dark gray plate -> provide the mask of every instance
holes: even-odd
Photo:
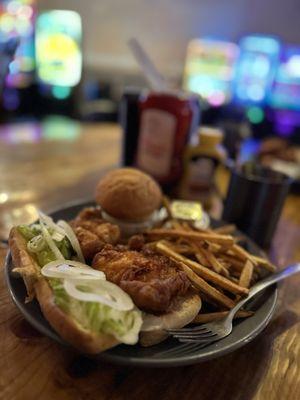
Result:
[[[201,349],[195,350],[191,353],[177,357],[172,357],[160,356],[159,353],[174,347],[180,345],[176,340],[171,338],[157,345],[148,348],[144,348],[138,345],[132,346],[120,345],[110,350],[104,352],[96,356],[97,358],[119,364],[155,367],[187,365],[218,357],[234,350],[244,345],[256,337],[266,326],[273,315],[277,298],[277,289],[274,287],[268,289],[252,301],[247,306],[256,312],[253,316],[235,323],[233,331],[229,336],[211,345]],[[45,335],[64,345],[68,345],[51,327],[43,316],[36,300],[26,304],[24,302],[26,291],[22,279],[16,278],[11,274],[12,266],[12,262],[10,253],[8,253],[5,267],[7,284],[13,300],[24,316],[35,328]],[[67,206],[51,214],[54,220],[61,219],[72,219],[79,211],[83,207],[93,203],[81,203]],[[260,249],[251,241],[247,239],[246,246],[253,254],[261,254]]]

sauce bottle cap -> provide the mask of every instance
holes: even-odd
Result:
[[[204,126],[199,129],[199,141],[202,147],[203,146],[212,147],[216,146],[222,142],[223,138],[223,132],[219,129],[218,128],[206,127]]]

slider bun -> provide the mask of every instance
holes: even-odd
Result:
[[[182,328],[193,320],[199,312],[202,304],[201,299],[198,295],[193,293],[179,299],[175,305],[173,311],[166,314],[160,316],[156,316],[151,314],[146,314],[144,317],[144,324],[151,323],[157,324],[158,328],[154,330],[148,331],[144,331],[140,332],[139,342],[143,346],[150,346],[159,343],[167,338],[168,334],[164,329],[173,329]]]
[[[96,189],[96,201],[106,213],[115,218],[130,221],[139,221],[147,219],[160,205],[162,200],[162,193],[158,184],[147,174],[133,168],[119,168],[111,171],[104,176],[99,182]]]
[[[96,334],[85,329],[73,319],[61,310],[55,303],[52,290],[47,281],[40,273],[40,268],[27,250],[26,241],[16,228],[12,228],[9,238],[9,244],[12,256],[14,267],[18,268],[18,273],[23,277],[31,298],[36,296],[44,316],[55,331],[66,341],[84,353],[88,353],[93,354],[101,352],[120,343],[111,335],[100,333]]]

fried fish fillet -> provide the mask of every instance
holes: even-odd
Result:
[[[184,272],[180,271],[172,260],[165,256],[159,255],[148,249],[145,249],[140,252],[129,250],[124,246],[117,246],[107,245],[93,258],[92,267],[105,273],[108,280],[118,285],[129,294],[138,308],[147,312],[156,313],[164,313],[170,311],[172,307],[172,301],[178,296],[185,295],[190,287],[190,283]]]
[[[120,237],[120,230],[118,226],[107,222],[102,219],[101,211],[95,208],[84,208],[78,215],[75,220],[70,223],[76,235],[82,250],[84,256],[86,260],[92,260],[95,254],[99,252],[107,243],[112,244],[117,243]]]

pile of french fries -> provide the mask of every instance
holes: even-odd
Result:
[[[203,230],[197,229],[191,224],[174,219],[171,214],[163,227],[147,231],[147,238],[159,252],[171,258],[186,274],[199,294],[204,304],[199,315],[195,318],[194,323],[205,323],[225,317],[229,311],[242,297],[247,295],[251,286],[257,282],[263,274],[263,270],[274,273],[275,267],[268,260],[251,254],[238,244],[239,239],[231,235],[235,230],[235,226],[228,225],[214,229],[207,229]],[[237,319],[253,315],[252,311],[241,310],[236,315]]]

